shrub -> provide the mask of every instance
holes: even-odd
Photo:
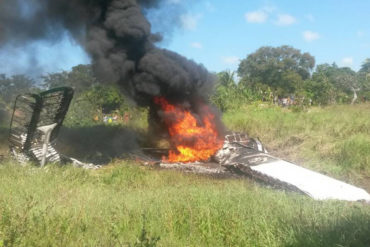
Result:
[[[220,85],[216,87],[215,93],[211,97],[211,102],[217,106],[221,111],[225,112],[225,111],[238,109],[242,106],[248,104],[261,98],[260,95],[253,90],[247,87],[240,85],[236,85],[227,87],[227,86]]]

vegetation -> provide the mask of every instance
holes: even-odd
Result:
[[[10,78],[3,74],[0,74],[0,97],[1,101],[9,103],[13,101],[18,94],[27,93],[35,91],[37,91],[37,88],[35,84],[35,81],[31,79],[24,75],[15,75],[11,77]]]
[[[317,107],[312,107],[304,111],[299,111],[282,108],[261,103],[256,103],[235,111],[231,111],[224,114],[224,122],[231,129],[247,133],[251,136],[259,137],[266,146],[268,150],[276,155],[322,172],[341,178],[345,177],[353,182],[356,180],[362,179],[370,191],[370,181],[368,181],[370,174],[370,104],[365,104],[353,106],[347,105],[335,105],[323,108]]]
[[[240,83],[258,93],[262,92],[272,99],[284,98],[288,97],[293,98],[296,104],[309,104],[324,105],[338,103],[355,103],[358,98],[364,101],[369,100],[370,80],[370,60],[366,59],[363,63],[358,73],[347,67],[340,68],[335,64],[322,64],[317,66],[314,72],[315,58],[308,53],[302,53],[298,50],[288,46],[282,46],[280,47],[262,47],[241,61],[237,72],[240,79]],[[219,75],[219,79],[222,81],[223,77]]]
[[[217,106],[222,112],[225,112],[232,109],[238,109],[241,105],[245,105],[258,100],[261,98],[261,93],[256,91],[251,88],[246,86],[242,83],[236,84],[234,80],[234,73],[229,71],[225,71],[217,74],[218,80],[216,85],[214,94],[210,98],[211,102]]]
[[[154,171],[142,168],[132,163],[119,161],[99,171],[88,171],[70,167],[58,167],[50,165],[43,169],[35,168],[31,166],[21,167],[8,162],[0,166],[0,246],[270,246],[369,246],[370,210],[368,206],[359,204],[334,201],[314,201],[304,196],[292,193],[267,189],[246,180],[220,180],[168,171]]]
[[[73,67],[71,71],[69,72],[64,71],[59,73],[54,73],[46,75],[42,79],[42,83],[43,87],[48,89],[53,88],[67,86],[74,88],[76,94],[78,95],[83,92],[89,89],[93,86],[99,84],[94,76],[92,69],[90,65],[79,65],[74,67]]]
[[[256,87],[263,85],[270,87],[277,95],[282,96],[285,94],[291,94],[298,90],[302,85],[304,80],[309,79],[311,72],[315,65],[315,58],[308,53],[303,54],[298,50],[288,46],[275,47],[261,47],[255,52],[247,56],[247,58],[242,60],[238,69],[238,74],[242,79],[241,83],[244,83]]]

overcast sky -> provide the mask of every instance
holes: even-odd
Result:
[[[348,66],[357,71],[365,59],[370,57],[370,0],[323,0],[299,1],[287,0],[271,1],[249,0],[208,0],[202,1],[166,0],[169,7],[182,6],[186,11],[175,17],[174,21],[176,28],[169,28],[169,32],[165,34],[165,39],[160,46],[177,52],[202,64],[211,71],[236,70],[238,66],[239,61],[262,46],[271,46],[290,45],[304,52],[308,52],[316,58],[316,64],[336,62],[339,66]],[[56,44],[45,42],[32,43],[21,49],[0,49],[0,73],[29,73],[35,76],[41,73],[69,70],[72,66],[82,63],[88,63],[89,59],[80,47],[66,35],[64,39]],[[149,19],[153,21],[153,31],[163,31],[165,27],[161,23],[158,13],[162,15],[164,11],[150,14]],[[37,57],[28,56],[30,49],[36,51]]]

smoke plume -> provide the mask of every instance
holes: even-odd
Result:
[[[119,83],[126,93],[132,97],[139,105],[150,105],[154,96],[163,96],[172,101],[176,100],[192,104],[198,100],[205,101],[212,85],[213,78],[204,67],[173,52],[156,47],[155,43],[161,40],[161,35],[152,33],[150,24],[145,17],[144,13],[165,4],[165,0],[0,0],[0,48],[5,45],[11,44],[15,46],[21,46],[33,41],[40,40],[57,41],[67,32],[82,46],[92,59],[93,68],[100,81]]]

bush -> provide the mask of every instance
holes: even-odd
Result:
[[[261,99],[260,95],[253,90],[247,87],[240,85],[226,86],[220,85],[216,87],[215,93],[211,97],[211,102],[214,104],[223,112],[231,110],[239,109],[241,106],[249,104],[252,102]]]
[[[68,126],[73,126],[77,127],[86,126],[92,126],[102,124],[102,120],[105,115],[114,113],[119,115],[123,115],[128,112],[133,113],[129,116],[142,116],[139,114],[132,114],[137,111],[127,103],[127,100],[120,90],[117,86],[106,86],[98,85],[92,87],[88,90],[83,92],[79,95],[75,97],[71,104],[69,111],[66,118],[65,124]]]
[[[90,126],[98,124],[94,122],[94,116],[97,115],[101,116],[101,113],[97,107],[87,100],[82,98],[83,99],[74,99],[71,104],[65,120],[64,125],[69,126],[74,126],[78,127],[83,126]]]

